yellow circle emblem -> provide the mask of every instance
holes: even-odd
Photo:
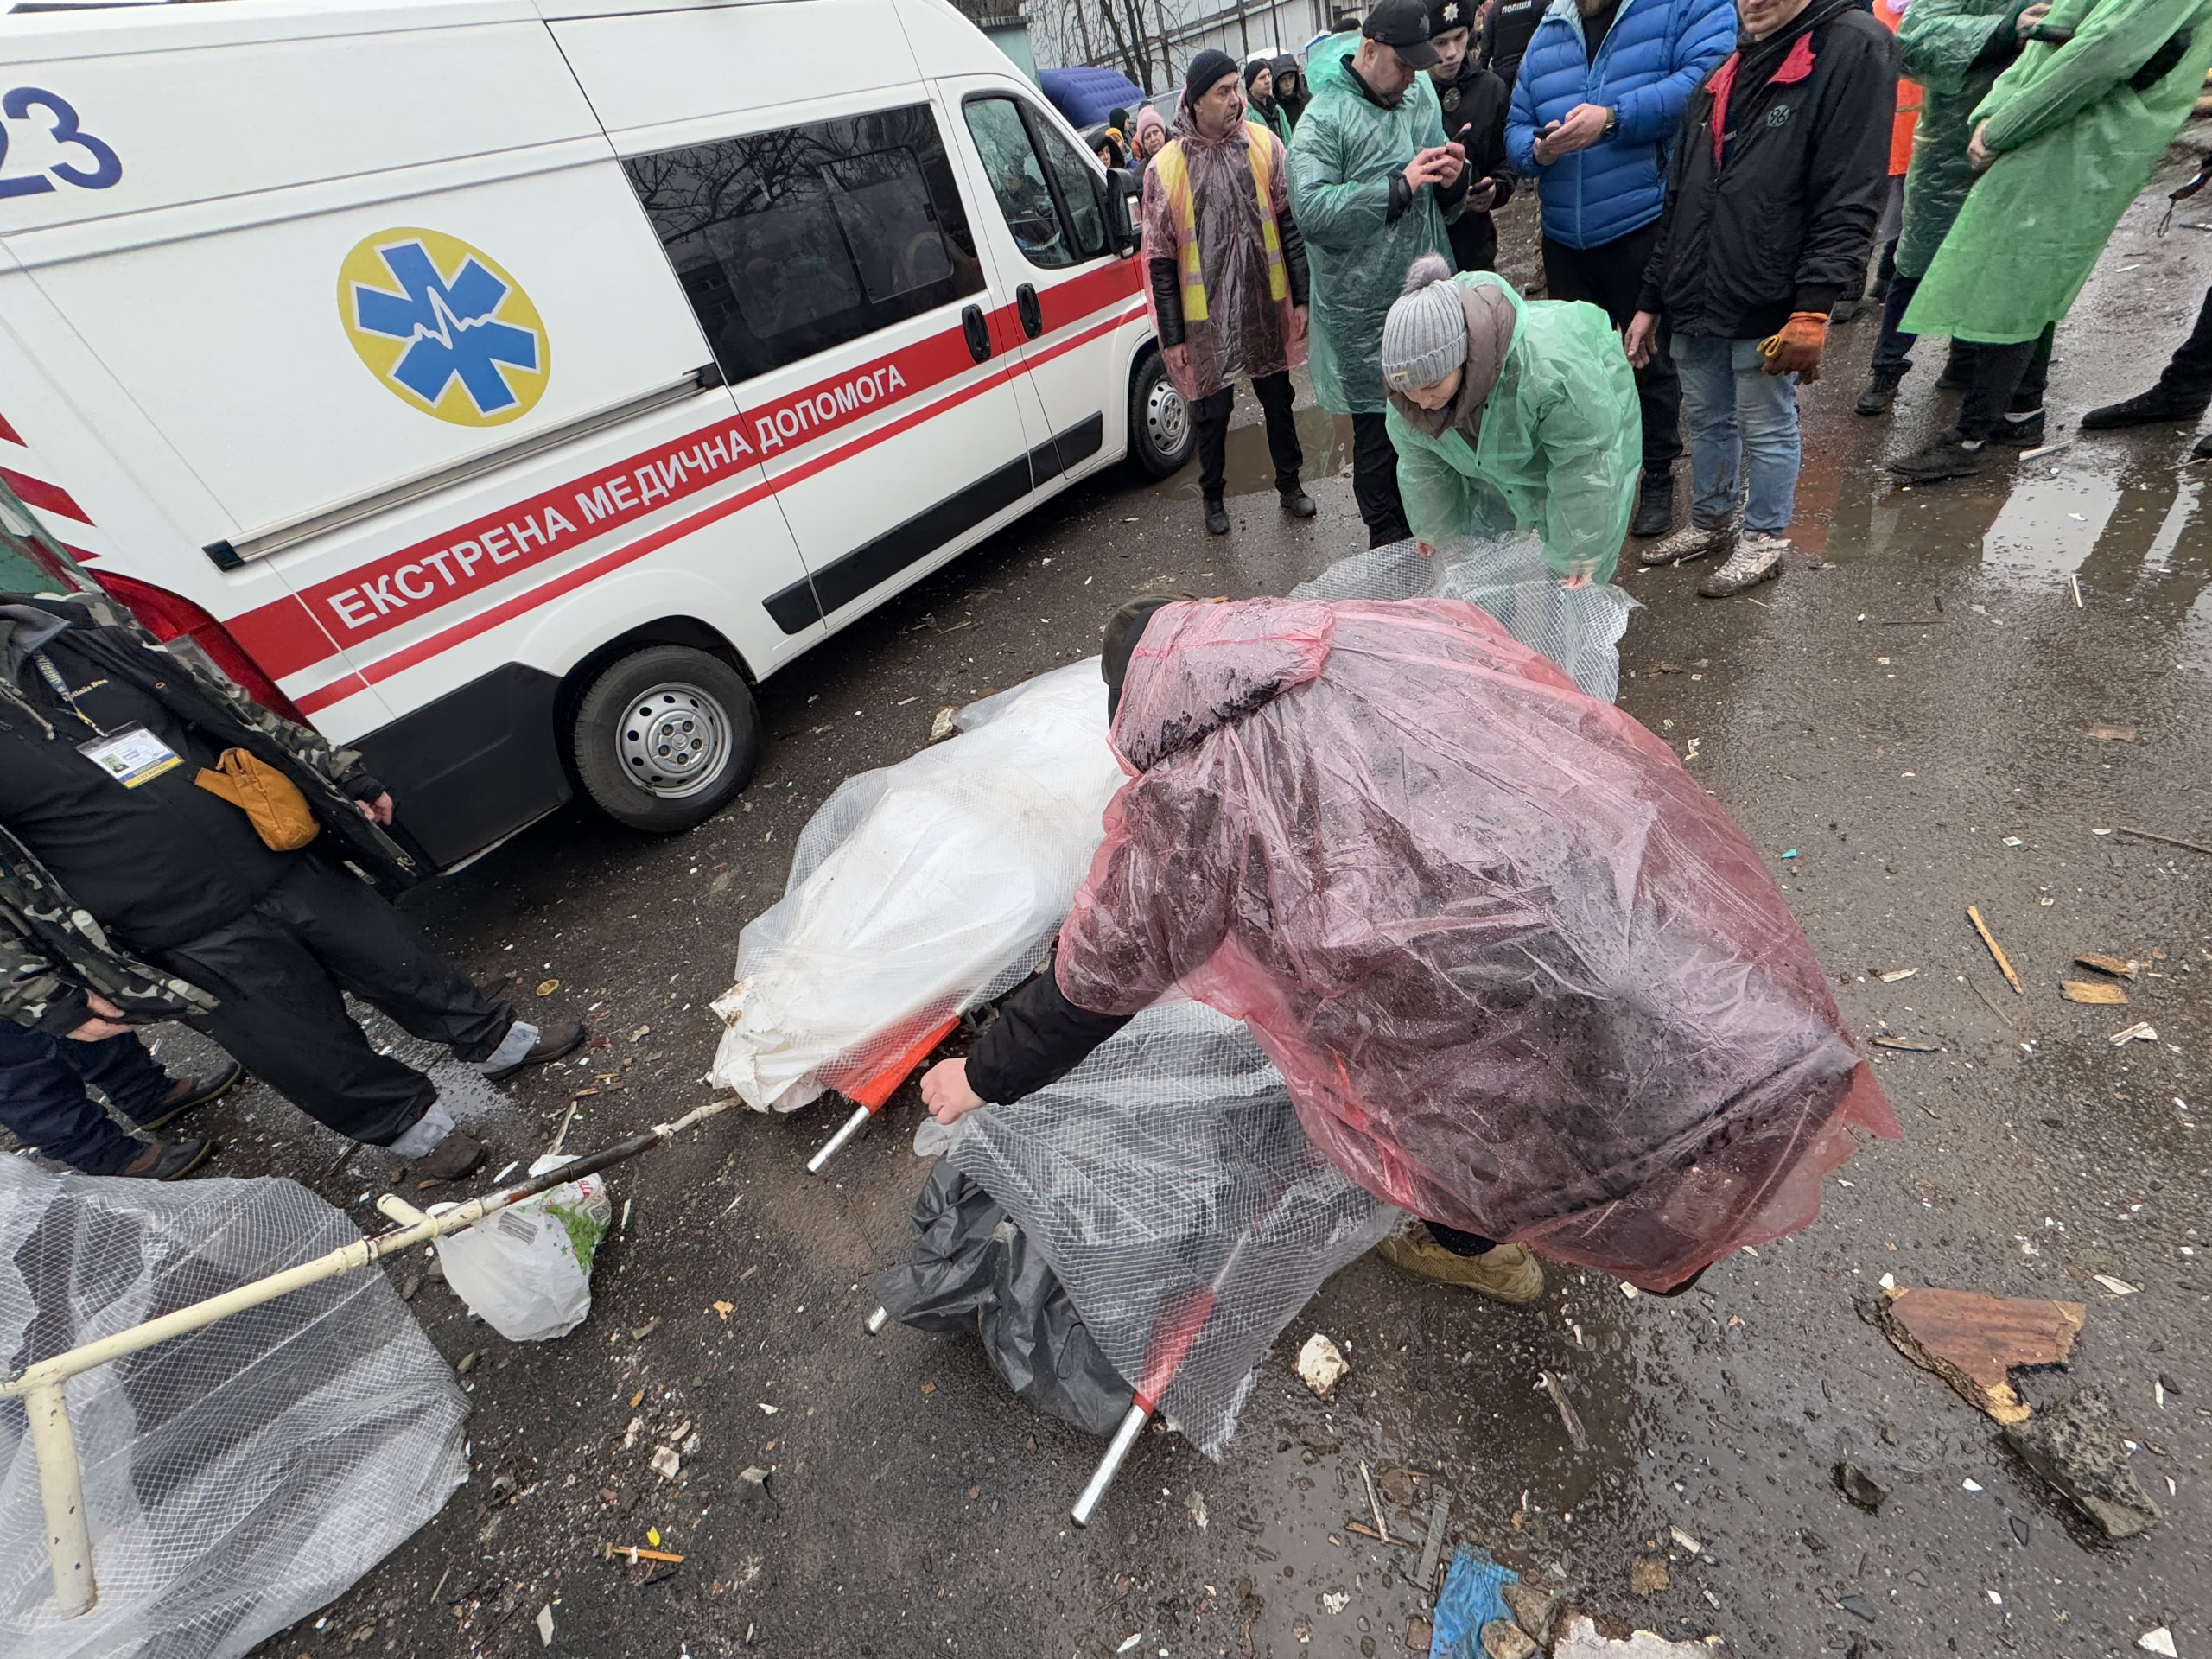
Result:
[[[340,265],[337,295],[341,321],[358,356],[383,385],[408,404],[442,420],[468,426],[493,426],[518,419],[536,404],[550,378],[550,340],[539,315],[521,286],[491,257],[452,236],[422,228],[399,227],[375,233],[356,245]]]

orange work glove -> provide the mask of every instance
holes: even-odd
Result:
[[[1765,360],[1764,372],[1771,376],[1796,372],[1803,383],[1817,381],[1827,325],[1827,315],[1815,312],[1794,312],[1780,331],[1760,343],[1758,350]]]

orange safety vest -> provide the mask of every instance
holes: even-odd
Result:
[[[1193,194],[1181,140],[1171,140],[1153,159],[1177,231],[1179,277],[1185,321],[1205,321],[1209,314],[1197,238]],[[1277,139],[1265,130],[1240,122],[1247,143],[1246,152],[1253,181],[1268,267],[1270,300],[1280,302],[1287,297],[1287,276],[1271,201],[1272,157]]]
[[[1914,136],[1923,105],[1923,90],[1918,83],[1899,76],[1892,129],[1888,175],[1893,177],[1904,175],[1909,168]],[[1875,0],[1872,9],[1876,16],[1894,34],[1897,28],[1904,5],[1898,0]]]

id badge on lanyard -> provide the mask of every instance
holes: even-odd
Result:
[[[61,675],[42,652],[33,658],[42,677],[77,717],[99,734],[76,745],[80,752],[126,788],[136,788],[182,764],[182,758],[145,727],[137,722],[109,732],[84,713]]]

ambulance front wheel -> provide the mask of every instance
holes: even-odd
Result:
[[[642,649],[616,661],[594,679],[578,706],[572,741],[576,772],[591,801],[615,821],[639,830],[663,834],[683,831],[709,817],[737,795],[756,769],[762,740],[757,708],[742,677],[719,658],[688,646],[664,645]]]
[[[1155,352],[1147,355],[1134,377],[1129,417],[1130,451],[1142,470],[1154,479],[1166,479],[1183,468],[1195,450],[1196,433],[1185,403],[1167,376],[1160,356]]]

